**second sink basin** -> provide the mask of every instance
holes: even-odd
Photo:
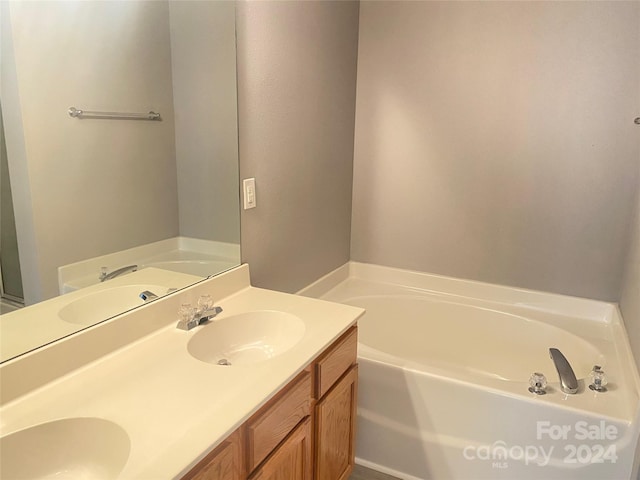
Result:
[[[264,310],[244,313],[213,321],[210,325],[201,328],[188,343],[188,352],[196,359],[217,365],[250,365],[268,360],[287,351],[299,342],[305,331],[305,324],[300,318],[284,312]]]
[[[166,294],[168,288],[159,285],[141,284],[137,285],[130,285],[108,288],[82,297],[69,303],[59,310],[59,317],[66,322],[83,325],[91,325],[119,314],[146,303],[138,296],[145,291],[150,291],[159,296]]]
[[[89,417],[67,418],[36,425],[0,438],[0,479],[81,479],[102,480],[117,478],[127,461],[130,451],[130,441],[126,432],[118,425],[107,420]]]

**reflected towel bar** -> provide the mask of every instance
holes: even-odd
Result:
[[[160,114],[152,111],[145,113],[133,113],[111,112],[88,111],[77,109],[71,106],[68,110],[69,115],[74,118],[80,118],[78,119],[89,118],[116,119],[148,120],[161,120]]]

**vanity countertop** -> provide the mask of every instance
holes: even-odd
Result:
[[[31,426],[63,418],[96,417],[114,422],[126,431],[130,440],[129,458],[118,478],[145,479],[178,478],[185,474],[214,447],[228,436],[272,396],[292,379],[314,358],[357,321],[364,311],[358,308],[248,286],[248,272],[247,285],[215,303],[224,309],[212,323],[246,311],[272,310],[294,314],[305,323],[305,331],[301,340],[289,350],[267,361],[250,365],[219,366],[195,359],[187,352],[187,342],[199,332],[214,325],[202,325],[188,332],[176,329],[174,321],[144,337],[21,396],[0,407],[0,427],[2,436]],[[176,314],[158,301],[147,307],[146,316],[152,312],[174,318]],[[213,278],[198,285],[198,293],[217,293],[207,290],[207,283],[220,278]],[[128,314],[135,321],[135,311]]]

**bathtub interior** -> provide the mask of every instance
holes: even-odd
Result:
[[[358,412],[357,462],[406,479],[447,478],[630,478],[638,439],[639,380],[622,320],[617,307],[606,303],[350,262],[347,266],[299,293],[363,307],[368,310],[359,322],[359,356],[360,370]],[[604,422],[616,431],[615,444],[616,462],[567,463],[567,439],[553,440],[538,431],[539,422],[574,426],[582,422],[590,427]],[[542,471],[537,463],[510,458],[501,469],[501,462],[468,461],[462,457],[465,447],[495,445],[499,443],[554,449]],[[550,347],[558,347],[570,360],[580,384],[578,395],[562,394],[557,375],[548,353]],[[608,373],[608,392],[599,394],[588,389],[588,374],[596,363]],[[527,391],[529,375],[536,370],[545,373],[549,383],[548,394],[539,397]],[[604,442],[598,438],[579,442],[592,450]]]
[[[532,372],[541,370],[549,365],[548,347],[561,345],[563,354],[572,359],[572,366],[578,377],[587,377],[595,363],[607,368],[606,356],[592,343],[559,327],[521,315],[517,315],[467,302],[407,295],[354,296],[341,302],[367,309],[367,314],[361,330],[361,343],[416,364],[432,364],[437,361],[449,368],[475,375],[480,375],[508,381],[526,381]],[[416,335],[405,335],[410,330]]]

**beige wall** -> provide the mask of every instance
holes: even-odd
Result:
[[[252,281],[255,285],[285,291],[295,291],[349,260],[349,256],[358,12],[357,2],[255,2],[238,3],[237,25],[239,126],[241,178],[256,177],[257,208],[241,212],[242,260],[251,265]]]
[[[3,55],[2,90],[8,155],[16,210],[21,260],[24,269],[25,299],[28,304],[57,295],[58,290],[56,268],[60,265],[177,235],[178,227],[170,52],[167,2],[3,2]],[[160,111],[163,122],[71,119],[66,112],[70,106],[88,110],[136,112]]]
[[[361,2],[360,14],[351,259],[497,283],[608,300],[618,301],[627,244],[627,225],[632,214],[640,154],[637,125],[632,124],[640,103],[640,28],[640,3],[636,2]]]

